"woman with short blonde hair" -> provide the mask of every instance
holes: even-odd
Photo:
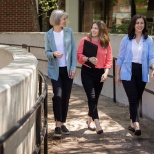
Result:
[[[62,10],[55,10],[51,12],[50,20],[50,24],[54,27],[49,30],[49,31],[45,33],[45,50],[48,60],[48,76],[51,80],[54,95],[52,99],[53,101],[53,109],[56,128],[55,126],[54,136],[59,137],[63,134],[67,134],[71,133],[69,131],[64,124],[66,121],[70,97],[73,80],[75,76],[76,64],[76,50],[74,38],[73,33],[71,28],[65,27],[66,25],[66,21],[68,17],[68,14]]]

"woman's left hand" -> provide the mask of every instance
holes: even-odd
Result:
[[[108,74],[106,73],[104,73],[101,78],[100,82],[104,82],[107,78]]]
[[[98,61],[99,60],[95,57],[90,57],[89,60],[92,64],[96,65]]]
[[[73,79],[74,79],[75,75],[75,71],[71,70],[70,71],[70,78]]]

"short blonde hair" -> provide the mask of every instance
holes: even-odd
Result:
[[[53,10],[50,16],[49,21],[52,26],[59,25],[60,23],[60,19],[63,15],[66,19],[68,18],[68,14],[62,10],[56,9],[57,10]]]

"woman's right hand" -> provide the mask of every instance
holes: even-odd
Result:
[[[115,82],[119,85],[121,84],[120,74],[117,74],[115,78]]]
[[[56,51],[53,53],[56,58],[60,58],[64,55],[62,54],[58,51]]]
[[[99,60],[95,57],[90,57],[89,60],[92,64],[96,65],[98,61]]]
[[[116,66],[116,72],[115,81],[119,86],[121,82],[120,74],[121,66],[116,65],[118,66]]]

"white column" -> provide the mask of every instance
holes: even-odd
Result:
[[[38,5],[38,0],[36,0],[36,4],[37,12],[38,14],[38,7],[39,3]]]
[[[68,17],[68,21],[67,26],[72,28],[73,32],[78,32],[79,26],[78,27],[79,23],[79,11],[78,13],[79,9],[79,0],[66,0],[65,3],[65,10],[68,14],[69,15]]]

